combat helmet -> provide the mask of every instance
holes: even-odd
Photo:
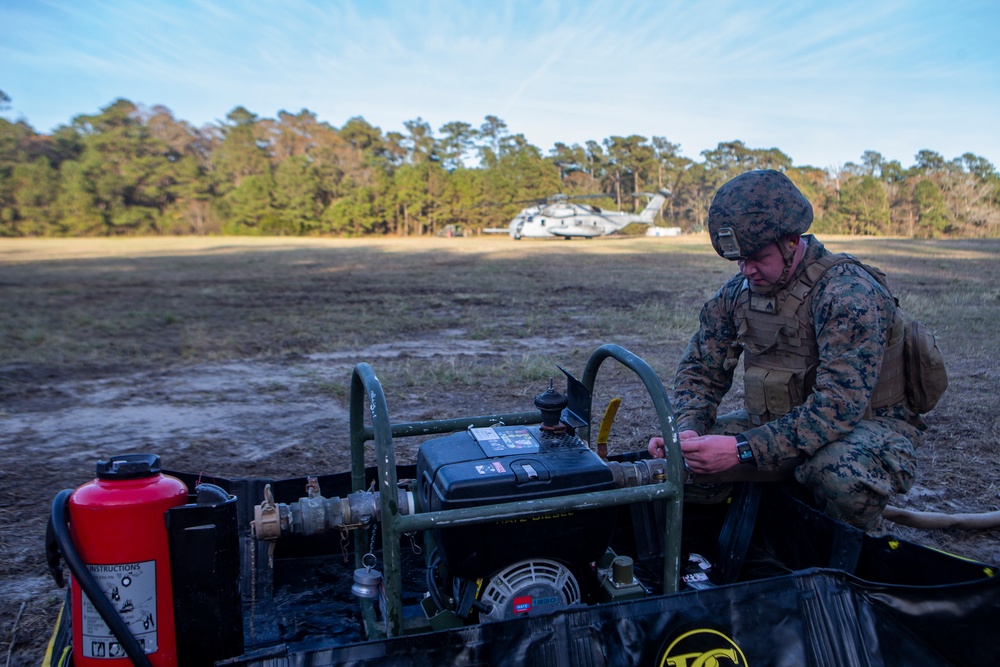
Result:
[[[811,204],[786,175],[776,170],[757,170],[744,173],[725,183],[717,192],[709,210],[708,225],[712,243],[717,253],[725,259],[738,260],[753,256],[769,244],[787,235],[805,233],[814,218]]]

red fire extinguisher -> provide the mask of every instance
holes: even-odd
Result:
[[[70,532],[73,544],[97,588],[104,593],[152,665],[156,667],[177,667],[177,654],[171,573],[165,513],[169,508],[186,503],[188,490],[182,481],[161,473],[159,456],[133,453],[97,463],[97,478],[75,490],[68,500]],[[77,667],[109,667],[131,664],[126,653],[128,647],[103,618],[88,596],[81,594],[80,582],[71,581],[71,598],[73,661]]]

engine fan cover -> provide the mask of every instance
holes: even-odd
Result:
[[[481,601],[491,606],[489,613],[480,613],[480,621],[487,622],[505,620],[533,611],[542,611],[581,602],[580,586],[570,570],[558,562],[545,559],[518,562],[500,571],[491,577],[482,594]]]

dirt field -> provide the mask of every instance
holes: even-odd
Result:
[[[697,323],[698,309],[735,267],[715,257],[705,236],[678,238],[516,242],[506,238],[355,241],[255,239],[0,240],[0,587],[0,646],[11,665],[38,665],[63,594],[47,573],[43,548],[45,525],[55,493],[90,481],[97,460],[119,453],[159,453],[165,468],[227,477],[287,477],[347,469],[347,401],[351,370],[359,362],[370,362],[382,380],[393,422],[532,409],[532,397],[545,389],[551,376],[564,386],[557,364],[579,375],[590,353],[601,343],[618,343],[646,359],[668,386],[680,352]],[[951,387],[938,408],[926,417],[930,430],[920,457],[920,477],[912,492],[891,502],[906,508],[952,512],[985,512],[1000,508],[997,436],[1000,429],[995,323],[1000,302],[1000,242],[824,238],[830,249],[848,251],[884,269],[904,306],[937,331],[949,364]],[[614,395],[625,400],[612,434],[611,452],[643,449],[656,424],[643,390],[626,372],[602,368],[594,403],[596,412]],[[1000,531],[923,531],[888,525],[894,534],[978,560],[1000,564]],[[414,443],[400,444],[399,461],[413,457]]]

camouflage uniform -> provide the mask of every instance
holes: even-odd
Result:
[[[691,339],[674,378],[674,410],[679,430],[746,436],[760,471],[773,471],[794,464],[794,478],[810,490],[820,508],[832,516],[865,529],[873,526],[891,493],[905,493],[912,485],[916,468],[914,446],[922,440],[923,423],[901,397],[875,408],[871,399],[879,381],[896,311],[894,299],[864,268],[852,262],[833,265],[817,279],[798,315],[809,333],[815,356],[799,390],[784,413],[753,417],[761,412],[759,391],[746,386],[745,403],[750,410],[742,410],[717,418],[717,407],[732,386],[737,359],[754,333],[754,318],[746,316],[748,285],[741,273],[732,276],[701,310],[700,329]],[[811,206],[806,216],[801,202],[808,203],[783,175],[777,181],[770,172],[753,172],[724,197],[716,196],[716,203],[749,206],[757,218],[733,222],[734,236],[717,243],[719,225],[735,219],[713,204],[716,225],[709,224],[718,254],[741,258],[753,255],[778,237],[803,231],[811,221]],[[808,266],[831,254],[816,238],[807,235],[805,256],[778,289],[765,295],[779,303],[801,281]],[[751,237],[747,232],[785,214],[802,215],[779,229]]]

